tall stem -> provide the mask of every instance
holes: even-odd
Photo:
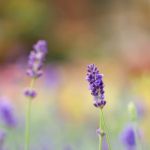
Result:
[[[109,133],[108,127],[107,127],[105,119],[104,114],[102,109],[100,109],[102,116],[102,120],[104,127],[106,131],[106,138],[108,146],[108,149],[111,150],[110,142]]]
[[[27,102],[26,111],[26,119],[25,134],[25,150],[29,150],[30,146],[30,124],[31,110],[31,105],[32,99],[30,96]],[[32,89],[34,85],[35,81],[35,78],[33,78],[30,83],[30,88]]]
[[[99,121],[99,127],[100,131],[99,136],[99,150],[102,150],[102,142],[103,138],[102,131],[103,133],[102,120],[102,112],[100,110],[99,118],[100,116]]]

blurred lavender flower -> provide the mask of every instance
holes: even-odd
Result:
[[[99,73],[99,71],[95,65],[94,64],[90,64],[89,66],[88,64],[87,70],[87,74],[86,79],[89,83],[89,89],[91,90],[91,94],[94,96],[94,106],[97,107],[103,108],[104,107],[106,103],[104,95],[104,84],[102,79],[103,77],[103,75]]]
[[[46,41],[43,40],[39,40],[33,47],[33,49],[30,53],[28,62],[28,66],[27,75],[33,78],[37,78],[39,77],[43,74],[42,70],[43,64],[45,57],[45,56],[47,52],[47,45]]]
[[[134,130],[132,126],[127,126],[124,130],[121,137],[122,139],[123,144],[126,146],[127,150],[135,150],[136,144],[135,134]]]
[[[61,81],[61,77],[60,72],[56,66],[54,65],[48,65],[46,68],[45,78],[45,82],[46,86],[51,87],[49,88],[55,89],[59,87],[60,87]]]
[[[29,97],[29,100],[33,99],[36,95],[36,91],[33,89],[36,78],[39,78],[43,73],[42,69],[45,58],[47,51],[47,44],[45,40],[39,40],[33,47],[33,49],[30,53],[28,63],[27,75],[31,77],[32,78],[30,84],[29,88],[26,90],[25,91],[25,96]],[[31,101],[28,101],[27,111],[26,115],[26,119],[25,134],[25,150],[29,150],[30,148],[30,119]]]
[[[1,98],[0,105],[0,115],[3,122],[9,127],[15,127],[16,125],[16,119],[14,114],[12,105],[11,105],[7,99],[3,98]]]
[[[135,104],[137,112],[138,119],[142,119],[146,113],[146,107],[143,101],[137,101]]]

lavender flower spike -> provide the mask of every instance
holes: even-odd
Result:
[[[103,74],[100,74],[98,69],[97,68],[94,64],[90,64],[89,66],[88,64],[87,70],[87,74],[86,79],[89,83],[89,88],[91,92],[91,93],[94,97],[94,106],[99,108],[103,108],[104,107],[106,103],[104,95],[104,84],[102,78],[103,78]]]
[[[46,41],[42,40],[39,40],[33,47],[33,49],[30,53],[28,63],[27,75],[33,78],[37,78],[41,76],[43,73],[42,69],[44,60],[45,58],[45,56],[47,52],[47,45]]]

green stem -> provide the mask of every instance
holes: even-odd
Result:
[[[104,115],[102,108],[101,110],[100,108],[102,116],[102,121],[104,125],[104,127],[106,131],[106,138],[108,146],[108,149],[111,150],[110,141],[109,135],[109,131],[107,127]]]
[[[29,97],[26,108],[26,119],[25,134],[25,150],[29,150],[30,146],[30,124],[31,110],[31,106],[32,98]],[[34,77],[31,81],[30,86],[31,90],[33,87],[35,82],[35,78]]]
[[[100,113],[99,118],[100,116],[99,123],[100,134],[99,137],[99,150],[102,150],[102,143],[103,137],[101,133],[103,131],[102,126],[102,114],[100,110]]]
[[[29,150],[30,140],[30,122],[31,108],[31,100],[29,100],[27,106],[28,104],[26,114],[26,123],[25,136],[25,150]]]

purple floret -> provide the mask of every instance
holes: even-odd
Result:
[[[32,98],[36,97],[37,94],[35,90],[33,89],[29,89],[29,88],[24,91],[25,96]]]
[[[47,44],[45,40],[40,40],[37,42],[38,43],[33,46],[33,47],[36,52],[41,52],[45,54],[47,53]]]
[[[45,56],[47,52],[47,45],[46,41],[42,40],[40,40],[33,46],[33,50],[30,53],[28,61],[28,64],[27,75],[33,78],[37,78],[41,76],[43,73],[42,69],[44,60],[45,60]]]
[[[94,97],[94,106],[97,107],[103,108],[104,107],[106,103],[104,95],[105,91],[104,93],[104,84],[102,78],[103,78],[103,74],[100,74],[98,69],[97,68],[94,64],[90,64],[89,66],[88,64],[87,70],[87,74],[86,79],[89,83],[89,88],[91,92],[91,93]]]
[[[105,136],[105,132],[99,128],[96,130],[97,135],[100,136]]]

